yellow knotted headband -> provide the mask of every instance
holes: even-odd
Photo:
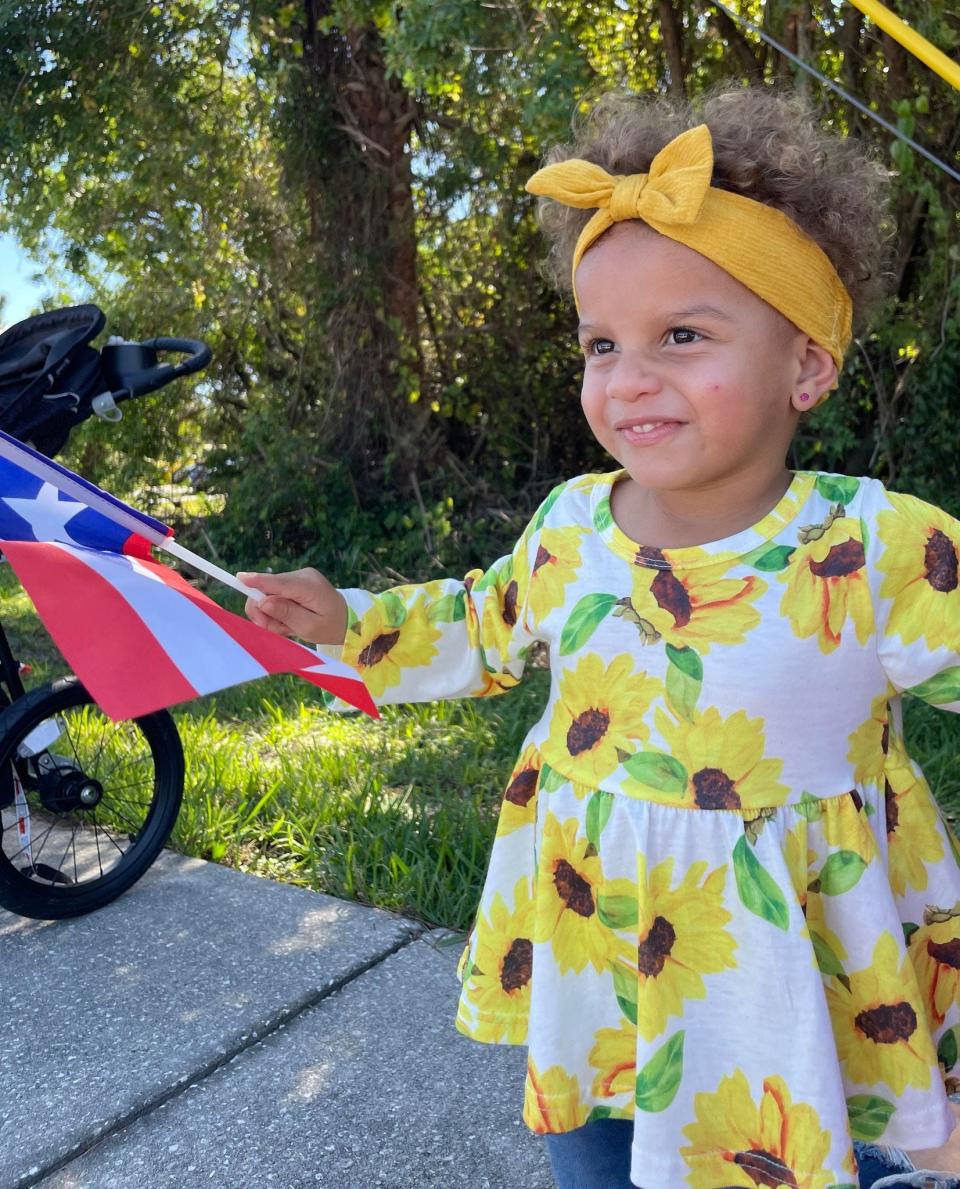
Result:
[[[712,261],[785,316],[831,354],[839,370],[851,338],[852,301],[849,294],[824,251],[784,213],[766,204],[710,186],[713,169],[712,139],[707,125],[699,125],[677,136],[656,155],[647,174],[611,175],[599,166],[581,159],[572,159],[541,168],[527,183],[526,190],[577,208],[597,208],[578,238],[573,259],[573,276],[585,251],[615,222],[639,219],[661,234],[688,247]]]

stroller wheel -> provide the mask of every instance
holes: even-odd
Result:
[[[9,781],[15,791],[12,799],[0,798],[0,906],[22,915],[46,920],[77,916],[107,905],[141,877],[161,851],[174,825],[182,797],[184,764],[181,742],[172,718],[165,710],[120,723],[108,719],[91,700],[85,688],[72,677],[33,690],[0,713],[0,785]]]
[[[38,863],[31,866],[21,867],[19,871],[21,875],[53,884],[71,885],[75,882],[69,875],[44,863]]]

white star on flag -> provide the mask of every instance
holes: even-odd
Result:
[[[84,505],[74,501],[60,501],[58,489],[45,481],[38,493],[34,498],[23,498],[3,497],[4,502],[19,516],[29,524],[37,540],[56,540],[71,543],[73,539],[66,529],[67,524],[84,509]]]

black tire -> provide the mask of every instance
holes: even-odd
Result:
[[[60,919],[89,913],[115,900],[142,876],[163,848],[175,823],[183,792],[184,762],[181,741],[171,716],[164,710],[120,723],[106,718],[77,679],[70,676],[31,691],[0,713],[0,906],[21,915],[39,919]],[[31,844],[27,849],[18,830],[17,782],[29,812]]]

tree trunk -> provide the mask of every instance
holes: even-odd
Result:
[[[316,233],[318,266],[333,281],[337,297],[328,315],[326,349],[331,360],[339,442],[351,456],[382,460],[389,454],[401,475],[409,475],[425,460],[424,425],[426,411],[416,403],[421,390],[422,364],[419,350],[417,260],[409,139],[417,112],[415,102],[396,78],[388,77],[380,35],[372,22],[356,28],[322,29],[321,20],[331,15],[331,0],[304,0],[304,53],[310,77],[309,97],[321,114],[319,144],[306,146],[308,206]]]
[[[686,95],[684,78],[683,51],[683,29],[680,17],[671,0],[658,0],[658,12],[661,35],[665,52],[669,78],[669,89],[672,95],[682,99]]]

